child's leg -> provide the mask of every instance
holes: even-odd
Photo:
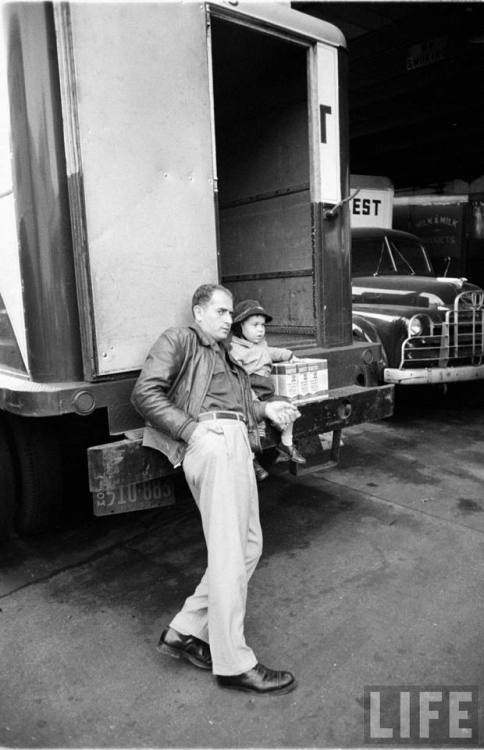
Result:
[[[269,474],[265,468],[261,465],[255,457],[253,459],[253,466],[257,482],[261,482],[268,478]]]
[[[290,422],[281,432],[281,442],[283,445],[290,446],[293,444],[293,427],[294,423]]]
[[[268,478],[269,474],[265,468],[260,464],[255,455],[254,454],[253,464],[257,482],[263,481]],[[257,423],[258,432],[260,439],[267,436],[265,421],[263,420]],[[253,399],[259,401],[253,389],[252,391]]]
[[[306,459],[293,444],[293,428],[294,422],[290,422],[281,432],[281,441],[278,448],[280,454],[285,460],[289,459],[297,463],[303,464],[306,463]]]

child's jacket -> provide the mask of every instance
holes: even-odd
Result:
[[[271,374],[272,362],[285,362],[291,360],[293,356],[293,352],[289,349],[269,346],[265,340],[257,344],[250,342],[245,339],[233,336],[230,343],[230,353],[244,368],[249,375],[255,374],[267,377]]]

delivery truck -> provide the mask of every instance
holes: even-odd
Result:
[[[277,3],[16,3],[3,6],[1,162],[1,252],[0,441],[1,527],[22,534],[52,527],[76,487],[88,478],[94,514],[103,515],[159,506],[173,500],[173,469],[161,455],[141,446],[142,421],[130,403],[131,389],[151,345],[164,328],[191,322],[190,297],[198,284],[220,281],[232,290],[236,299],[257,298],[275,318],[268,335],[273,343],[294,348],[299,357],[326,361],[329,390],[318,400],[302,405],[296,436],[315,451],[320,435],[333,434],[332,459],[336,456],[343,427],[392,414],[394,387],[380,384],[381,349],[378,343],[352,341],[350,261],[347,77],[345,40],[338,28]]]

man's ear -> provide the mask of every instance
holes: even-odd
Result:
[[[200,318],[201,310],[202,309],[200,305],[195,305],[193,308],[193,315],[194,319],[198,322]]]

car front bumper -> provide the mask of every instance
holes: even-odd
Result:
[[[467,381],[484,379],[484,364],[475,366],[446,367],[402,369],[394,368],[384,368],[384,382],[393,384],[404,385],[438,384],[443,383]]]

